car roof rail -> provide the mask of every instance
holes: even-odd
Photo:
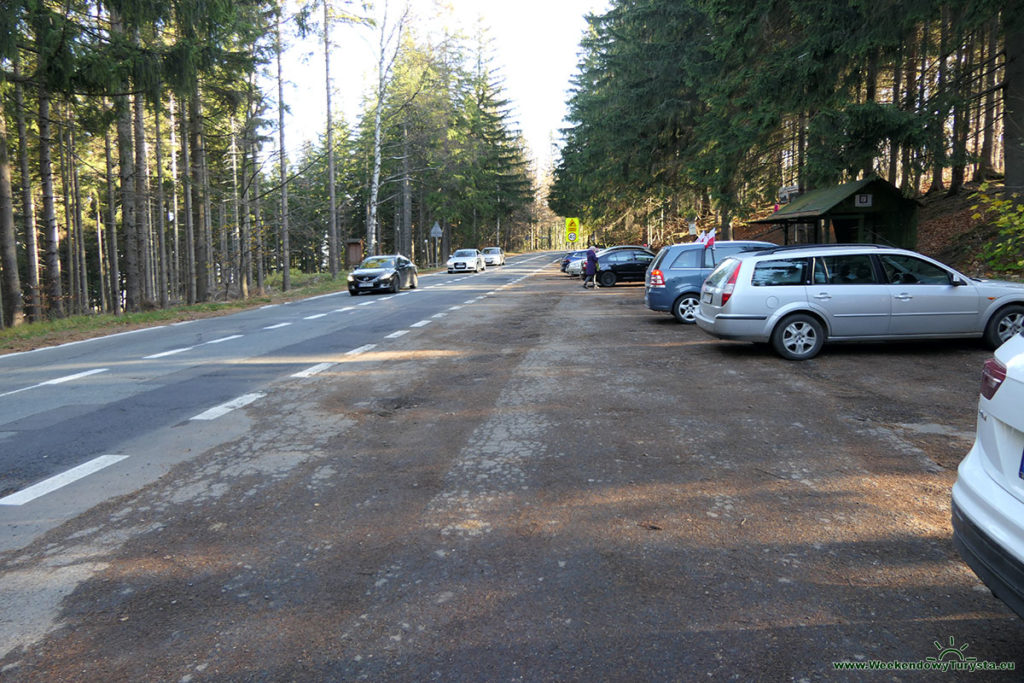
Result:
[[[768,254],[807,249],[829,249],[852,248],[873,248],[878,249],[891,248],[882,245],[871,243],[826,243],[822,244],[811,244],[787,245],[770,248],[766,248],[757,252],[759,254]]]

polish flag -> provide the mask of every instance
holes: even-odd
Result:
[[[713,228],[709,231],[704,232],[700,237],[698,241],[703,244],[704,244],[704,248],[713,247],[715,242],[716,229]]]

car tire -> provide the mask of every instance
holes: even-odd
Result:
[[[672,314],[678,322],[685,324],[694,324],[695,322],[697,309],[699,308],[700,300],[699,294],[695,293],[684,293],[677,298],[672,306]]]
[[[776,353],[787,360],[806,360],[815,357],[824,345],[825,333],[822,323],[816,318],[807,314],[794,314],[783,319],[774,329],[771,336],[771,344]]]
[[[1015,334],[1024,329],[1024,305],[1013,304],[1004,307],[996,312],[985,327],[984,340],[988,348],[995,349]]]
[[[616,274],[610,271],[606,271],[601,273],[598,279],[599,283],[602,287],[610,287],[615,285],[616,281]]]
[[[359,294],[360,293],[356,290],[354,290],[350,289],[349,292],[351,296],[358,296]]]
[[[392,294],[396,294],[400,291],[401,287],[401,283],[400,276],[396,276],[392,281],[390,287],[390,291]]]
[[[412,289],[417,289],[418,287],[418,274],[413,274],[413,275],[410,281],[409,288]]]

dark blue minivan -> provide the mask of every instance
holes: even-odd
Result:
[[[725,258],[744,251],[777,247],[774,243],[755,241],[717,241],[710,248],[696,242],[669,245],[661,249],[647,270],[645,276],[645,303],[651,310],[669,312],[681,323],[692,324],[699,304],[701,285],[717,264]]]

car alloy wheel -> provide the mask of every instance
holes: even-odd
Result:
[[[602,272],[599,278],[600,285],[603,287],[610,287],[615,285],[616,281],[616,277],[614,273],[610,271]]]
[[[987,325],[985,333],[985,341],[988,346],[994,349],[1019,332],[1024,328],[1024,306],[1016,305],[1011,305],[1005,307],[997,312]]]
[[[818,354],[824,343],[824,329],[821,323],[812,316],[804,314],[796,314],[786,318],[777,325],[771,336],[771,342],[775,351],[784,358],[791,360],[806,360],[812,358]]]
[[[698,294],[686,293],[677,298],[673,305],[672,312],[677,321],[684,324],[695,324],[696,314],[699,307],[700,302]]]

